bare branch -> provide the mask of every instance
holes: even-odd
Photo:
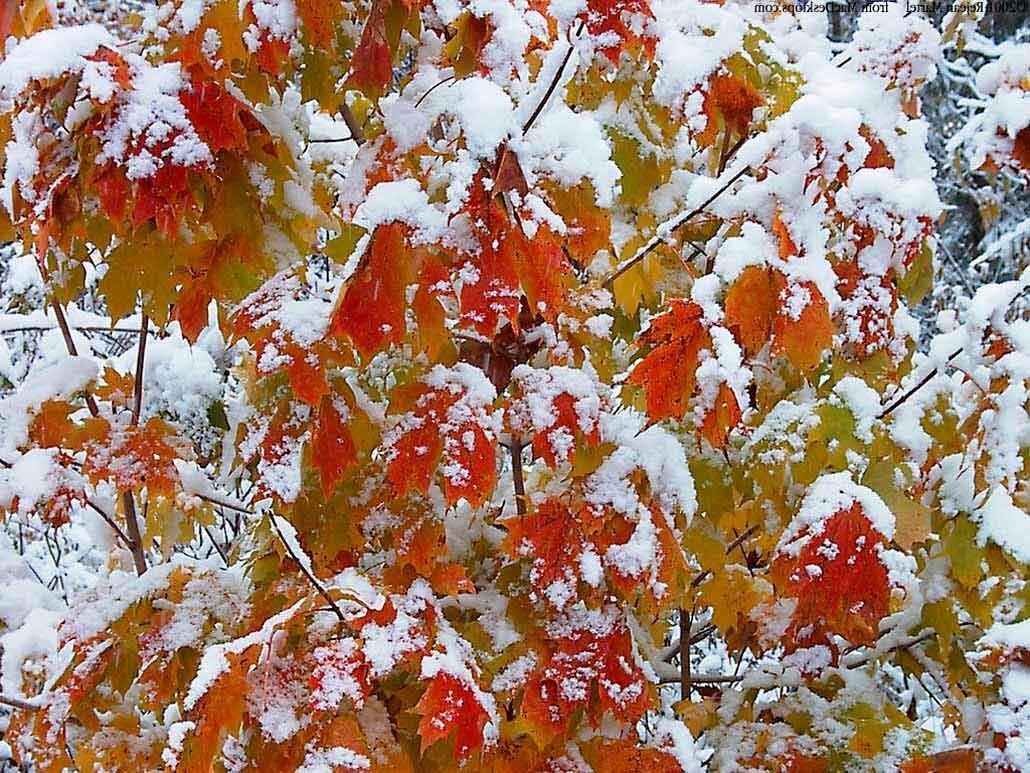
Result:
[[[310,583],[316,590],[326,601],[341,622],[346,622],[346,619],[342,611],[326,590],[308,568],[305,563],[294,551],[288,540],[285,537],[277,523],[275,514],[271,513],[269,519],[280,540],[293,560],[300,568],[302,572]]]
[[[16,709],[30,711],[37,711],[45,708],[38,703],[33,701],[6,695],[0,693],[0,704],[8,706]]]
[[[750,170],[749,166],[744,166],[713,194],[700,205],[679,218],[671,225],[667,226],[657,234],[642,248],[632,256],[621,263],[610,276],[605,279],[603,284],[608,286],[655,250],[666,241],[667,237],[686,224],[694,217],[702,212]]]

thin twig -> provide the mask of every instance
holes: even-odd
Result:
[[[60,303],[55,300],[51,300],[51,305],[54,310],[56,320],[61,331],[69,354],[74,357],[78,355],[78,351],[71,332],[66,316]],[[92,416],[97,417],[99,413],[98,407],[93,396],[88,390],[84,390],[84,395],[86,404]]]
[[[327,602],[341,622],[346,622],[345,616],[334,600],[313,574],[305,565],[305,562],[300,559],[296,554],[280,529],[276,521],[276,515],[271,513],[269,519],[280,540],[293,560],[298,565],[302,572],[308,580],[317,591]]]
[[[904,403],[927,384],[933,378],[938,374],[939,368],[935,367],[928,373],[921,380],[888,406],[878,415],[877,419],[882,419],[888,416],[897,408]],[[958,349],[947,358],[946,363],[950,362],[960,354],[964,349]]]
[[[524,516],[526,513],[526,497],[524,477],[521,454],[524,447],[521,441],[513,439],[508,447],[511,455],[512,469],[516,508],[519,516]]]
[[[527,133],[534,124],[553,94],[564,73],[565,68],[567,65],[575,48],[574,42],[570,38],[568,48],[565,54],[562,62],[558,68],[552,80],[539,103],[523,126],[523,134]],[[575,34],[576,38],[582,32],[585,22],[581,22]]]
[[[341,104],[340,111],[345,122],[351,134],[351,138],[359,146],[364,144],[365,140],[362,128],[358,123],[348,105],[345,102]]]
[[[0,694],[0,704],[6,705],[13,708],[29,711],[35,711],[42,710],[43,706],[28,700]]]
[[[604,280],[604,285],[610,285],[621,276],[665,242],[667,235],[673,233],[703,211],[749,171],[750,167],[744,166],[713,194],[700,205],[679,218],[662,233],[657,234],[640,250],[617,267],[615,271]]]
[[[744,675],[723,675],[719,675],[697,676],[691,676],[688,683],[692,685],[701,684],[718,684],[737,683],[744,679]],[[661,679],[659,684],[670,684],[681,683],[681,678],[670,679]]]
[[[149,324],[149,318],[145,313],[142,315],[141,330],[141,334],[138,341],[137,357],[134,390],[134,402],[131,422],[134,427],[139,424],[142,407],[145,355],[146,348],[147,332]]]

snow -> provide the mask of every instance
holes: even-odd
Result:
[[[879,496],[872,490],[854,482],[849,472],[822,475],[816,479],[808,489],[799,509],[782,534],[777,547],[777,552],[794,556],[799,555],[804,546],[822,533],[828,520],[838,513],[849,510],[853,505],[858,504],[874,529],[881,533],[886,540],[893,539],[895,524],[894,515]]]
[[[57,361],[32,370],[14,394],[0,400],[0,426],[3,430],[2,452],[9,455],[14,449],[24,446],[28,441],[28,430],[31,419],[47,400],[68,400],[98,376],[99,369],[91,359],[83,357],[64,357]]]
[[[1015,506],[1011,496],[1004,488],[997,487],[983,505],[972,514],[972,518],[979,525],[977,542],[982,546],[989,540],[1002,547],[1017,560],[1024,564],[1030,564],[1030,515],[1026,511]]]
[[[94,53],[101,46],[115,47],[117,40],[100,24],[88,24],[80,26],[60,27],[43,30],[17,43],[0,63],[0,101],[17,99],[32,81],[53,79],[70,72],[78,72],[87,65],[86,57]]]
[[[429,204],[428,196],[416,180],[410,179],[379,183],[373,187],[355,213],[354,222],[369,231],[380,225],[395,222],[405,223],[413,228],[415,242],[431,243],[439,240],[446,225],[444,214]]]
[[[872,431],[882,409],[879,394],[858,377],[848,376],[839,381],[834,387],[833,396],[851,412],[856,424],[855,434],[858,439],[865,443],[872,443],[874,438]]]

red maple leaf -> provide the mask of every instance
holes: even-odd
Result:
[[[832,637],[835,633],[854,644],[869,644],[876,640],[879,622],[888,612],[890,589],[888,570],[879,556],[885,538],[872,524],[859,503],[854,503],[850,508],[839,511],[828,519],[819,533],[812,536],[795,556],[780,552],[771,565],[771,574],[790,596],[797,599],[797,606],[784,639],[786,651],[825,643],[833,646]]]
[[[454,734],[455,754],[458,759],[464,759],[483,745],[483,730],[490,717],[472,689],[460,679],[446,672],[441,672],[432,678],[427,689],[415,709],[422,717],[419,724],[419,732],[422,753],[435,742]]]
[[[311,440],[312,452],[312,463],[319,470],[323,493],[328,498],[346,470],[357,462],[356,449],[346,419],[348,412],[346,406],[337,407],[336,400],[342,400],[327,394],[321,401],[317,420]]]
[[[405,335],[405,292],[411,272],[410,249],[406,246],[407,225],[395,222],[377,227],[372,236],[367,258],[363,260],[334,313],[329,330],[332,335],[347,335],[364,357],[368,358],[390,345],[400,343]]]
[[[628,46],[641,46],[649,57],[653,57],[657,40],[652,34],[638,31],[644,26],[641,22],[654,18],[648,0],[588,0],[586,12],[582,15],[589,33],[603,42],[597,48],[613,65],[618,63],[622,51]],[[617,38],[617,42],[611,42],[612,35]]]

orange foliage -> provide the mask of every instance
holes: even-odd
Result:
[[[764,98],[752,85],[745,80],[733,74],[719,74],[711,78],[708,89],[705,93],[702,109],[708,119],[705,129],[697,138],[698,143],[703,146],[711,145],[716,139],[720,126],[720,116],[727,131],[731,131],[740,136],[745,136],[749,127],[754,109],[764,104]]]
[[[443,486],[446,498],[451,505],[464,497],[474,506],[481,505],[489,495],[497,477],[494,443],[476,421],[468,417],[452,419],[449,411],[462,396],[446,390],[425,388],[421,392],[409,421],[405,421],[405,429],[393,445],[387,468],[387,477],[396,495],[400,496],[414,489],[427,494],[431,479],[442,459],[446,461]]]
[[[644,387],[647,414],[654,421],[670,418],[681,418],[688,411],[688,404],[696,386],[696,370],[701,350],[711,346],[711,339],[702,322],[703,311],[696,303],[674,298],[669,304],[670,310],[652,319],[650,328],[639,338],[640,343],[651,348],[647,355],[639,361],[628,377],[629,382]]]

